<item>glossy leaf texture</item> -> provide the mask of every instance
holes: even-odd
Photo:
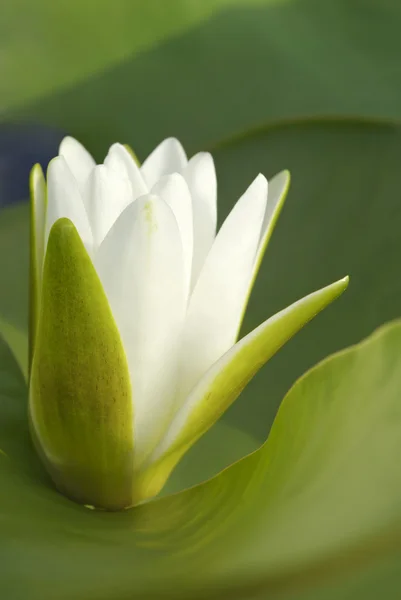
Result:
[[[401,554],[401,477],[395,457],[401,452],[401,407],[399,400],[401,369],[401,321],[386,326],[359,345],[331,357],[302,377],[285,397],[266,444],[213,479],[187,491],[120,513],[104,513],[87,509],[65,499],[37,471],[37,464],[20,466],[21,453],[26,442],[24,421],[16,419],[16,407],[23,397],[23,383],[5,350],[2,354],[2,364],[8,361],[7,370],[0,375],[1,422],[0,437],[0,508],[3,519],[1,543],[2,585],[12,598],[68,599],[203,598],[295,598],[330,598],[333,590],[360,589],[363,573],[365,585],[376,585],[384,569],[393,588],[401,583],[397,556]],[[10,436],[10,425],[16,430]]]
[[[116,140],[130,143],[142,160],[161,139],[173,134],[182,139],[187,150],[195,151],[215,141],[261,122],[311,115],[357,115],[396,118],[401,116],[401,74],[399,69],[401,6],[396,0],[205,0],[198,2],[191,0],[148,0],[145,4],[140,0],[107,2],[95,0],[60,2],[56,6],[49,0],[7,0],[2,22],[6,32],[2,40],[1,119],[30,121],[60,127],[84,141],[88,148],[100,159],[107,147]],[[75,34],[75,44],[69,44],[72,30]]]

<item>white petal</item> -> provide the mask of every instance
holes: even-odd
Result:
[[[237,343],[211,367],[190,394],[182,407],[177,413],[168,432],[148,461],[146,467],[163,458],[163,454],[168,451],[167,466],[171,469],[174,463],[168,465],[174,455],[177,462],[180,457],[227,409],[261,367],[298,331],[336,298],[341,295],[348,285],[348,277],[346,277],[299,300],[266,321]]]
[[[255,258],[252,274],[249,281],[246,297],[244,300],[242,314],[238,326],[238,333],[243,320],[250,295],[265,252],[268,244],[285,201],[289,186],[290,180],[290,173],[287,171],[282,171],[270,180],[268,186],[268,196],[266,208],[261,231],[260,239]]]
[[[46,247],[50,230],[55,221],[60,218],[65,217],[71,220],[75,226],[79,234],[89,253],[92,253],[93,238],[88,218],[77,182],[70,170],[63,156],[60,156],[53,159],[49,164],[47,174],[47,188],[48,192],[46,222],[45,233],[45,249]]]
[[[131,181],[133,195],[133,199],[140,197],[148,192],[148,188],[142,176],[139,168],[135,161],[128,151],[123,145],[116,143],[111,146],[104,162],[106,166],[116,171],[122,177],[126,177]]]
[[[183,172],[191,193],[193,208],[194,238],[194,244],[192,274],[192,280],[191,287],[194,288],[198,277],[207,255],[213,243],[216,234],[217,212],[217,184],[216,175],[213,158],[209,153],[199,153],[192,157]]]
[[[201,377],[235,342],[257,250],[259,242],[262,223],[266,205],[268,184],[263,175],[259,175],[236,204],[221,228],[208,255],[190,300],[183,337],[180,378],[180,398],[184,398]]]
[[[191,274],[193,247],[193,226],[192,203],[191,197],[188,186],[181,175],[177,173],[162,177],[152,189],[152,193],[163,199],[171,208],[176,218],[180,233],[183,247],[187,297],[189,293]]]
[[[92,169],[95,167],[96,163],[90,153],[86,150],[84,146],[73,137],[67,136],[62,141],[59,148],[59,155],[64,157],[81,190],[86,182]]]
[[[94,247],[98,246],[102,241],[118,217],[126,207],[133,199],[131,183],[125,175],[121,176],[118,172],[103,165],[98,165],[92,170],[84,189],[84,201],[93,235]]]
[[[108,298],[125,347],[133,390],[135,442],[135,462],[139,465],[153,449],[166,429],[175,410],[178,348],[185,308],[184,274],[182,246],[176,220],[171,210],[163,200],[149,194],[130,204],[120,216],[101,245],[94,261]]]
[[[260,264],[267,246],[284,203],[288,191],[290,180],[290,173],[287,171],[282,171],[276,175],[269,181],[268,198],[262,228],[259,246],[255,261],[255,270],[253,276],[252,283],[256,277]]]
[[[187,159],[185,151],[179,141],[174,138],[167,138],[157,146],[144,162],[141,168],[141,172],[149,188],[153,187],[160,178],[166,175],[182,171],[187,164]]]

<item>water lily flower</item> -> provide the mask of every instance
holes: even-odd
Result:
[[[268,182],[260,173],[239,199],[216,235],[217,189],[214,164],[210,153],[198,153],[189,160],[177,139],[165,139],[140,166],[129,149],[114,143],[100,166],[77,140],[67,136],[60,145],[59,155],[49,163],[46,182],[39,164],[31,172],[31,263],[29,415],[34,442],[58,490],[78,502],[112,510],[132,506],[158,495],[175,465],[198,438],[216,422],[262,365],[299,329],[346,289],[348,278],[313,293],[275,315],[237,342],[249,294],[290,183],[286,170]]]

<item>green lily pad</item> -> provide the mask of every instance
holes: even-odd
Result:
[[[401,585],[401,479],[396,458],[400,452],[401,324],[396,322],[362,344],[322,363],[301,379],[285,398],[265,446],[200,486],[115,515],[85,509],[61,496],[48,480],[31,446],[26,419],[26,386],[9,352],[1,350],[0,397],[0,494],[0,578],[11,599],[73,599],[125,600],[137,598],[282,598],[328,600],[338,597],[372,599],[385,589],[397,599]],[[176,491],[214,474],[211,464],[220,469],[255,448],[256,442],[245,431],[265,437],[280,398],[296,376],[328,352],[360,338],[386,319],[398,315],[401,292],[398,264],[401,216],[397,194],[401,183],[397,163],[401,142],[400,129],[389,125],[317,122],[293,124],[255,133],[220,147],[215,153],[221,185],[221,219],[257,169],[271,174],[283,166],[291,167],[293,184],[287,203],[261,269],[244,326],[245,332],[296,298],[349,271],[352,283],[346,295],[291,342],[252,382],[224,421],[205,436],[167,491]],[[26,331],[27,252],[28,242],[27,209],[20,207],[2,212],[0,222],[0,269],[3,274],[0,317],[15,328]]]
[[[14,207],[3,209],[0,215],[0,263],[1,283],[0,306],[0,317],[2,325],[10,327],[12,331],[17,332],[21,335],[26,336],[25,351],[21,339],[18,348],[18,353],[26,355],[25,362],[27,368],[28,360],[28,346],[27,342],[28,328],[29,241],[29,204],[22,203]]]
[[[328,359],[301,378],[284,399],[267,442],[261,448],[207,482],[183,492],[117,514],[92,511],[67,500],[33,472],[20,468],[10,453],[0,456],[0,512],[3,522],[0,543],[1,583],[13,599],[83,598],[123,600],[127,598],[228,598],[267,597],[305,597],[330,598],[334,573],[337,592],[356,585],[360,594],[372,584],[372,567],[390,570],[392,588],[400,590],[401,522],[401,478],[396,458],[401,450],[401,405],[398,398],[401,384],[401,321],[385,327],[363,343]]]

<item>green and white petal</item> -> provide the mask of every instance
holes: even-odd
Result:
[[[183,248],[184,263],[186,284],[186,294],[189,295],[193,252],[193,219],[191,195],[187,184],[185,180],[181,175],[174,173],[175,174],[165,176],[158,181],[151,191],[151,193],[157,195],[169,205],[175,216],[181,236]]]
[[[104,161],[105,166],[117,172],[122,177],[128,178],[131,184],[133,199],[135,199],[145,194],[149,191],[147,186],[142,176],[140,169],[132,155],[122,144],[115,143],[111,146],[107,155]]]
[[[216,235],[217,217],[217,181],[213,158],[209,153],[203,152],[197,154],[191,158],[182,173],[187,182],[191,193],[193,208],[194,247],[192,268],[191,289],[193,289],[196,283],[207,256],[213,244]]]
[[[74,138],[70,136],[66,136],[62,141],[59,148],[59,155],[64,157],[81,190],[82,190],[89,176],[91,171],[95,166],[96,164],[93,158],[83,145]]]
[[[253,269],[261,233],[261,229],[266,207],[268,183],[264,175],[259,175],[238,201],[222,226],[208,255],[190,300],[182,342],[179,398],[184,399],[201,377],[235,342],[239,324],[243,311],[243,305],[248,293],[249,282]]]
[[[132,186],[126,174],[117,171],[104,165],[98,165],[91,172],[85,186],[83,194],[84,202],[92,232],[94,249],[98,247],[116,220],[123,211],[133,200]]]
[[[177,172],[181,172],[186,166],[188,162],[186,154],[180,142],[175,138],[167,138],[159,144],[147,158],[142,165],[141,170],[142,175],[149,189],[153,187],[161,177]]]
[[[236,399],[247,384],[257,372],[290,338],[323,309],[344,292],[348,284],[348,276],[330,285],[303,298],[275,315],[242,339],[212,366],[191,393],[174,419],[168,432],[145,465],[141,472],[136,475],[135,494],[135,502],[142,501],[157,494],[164,485],[172,470],[187,450],[208,430]]]
[[[30,383],[29,413],[34,440],[49,472],[59,490],[76,501],[113,510],[132,505],[132,470],[134,445],[133,424],[133,409],[129,371],[123,345],[102,285],[78,233],[72,222],[67,219],[60,219],[51,227],[44,266],[42,299]]]
[[[32,357],[40,304],[40,297],[42,281],[42,275],[44,256],[45,230],[45,222],[47,197],[46,184],[41,165],[37,164],[32,169],[30,175],[30,208],[31,212],[30,217],[30,312],[29,319],[30,323],[29,348],[29,366],[31,363]]]
[[[108,298],[125,347],[131,378],[135,409],[135,465],[140,464],[154,448],[167,428],[175,408],[178,346],[185,310],[185,278],[182,246],[177,222],[171,209],[164,201],[152,194],[139,199],[127,207],[118,219],[101,245],[95,259],[95,264]]]
[[[141,167],[141,163],[138,158],[132,147],[128,144],[126,143],[124,144],[123,145],[126,150],[127,150],[131,157],[134,161],[136,165],[140,168]]]
[[[88,216],[85,208],[82,195],[76,180],[62,155],[53,159],[49,164],[47,172],[47,209],[45,229],[45,250],[51,228],[57,220],[64,217],[70,219],[76,228],[88,251],[92,253],[93,238]]]
[[[274,230],[277,221],[284,204],[289,189],[290,181],[290,171],[284,170],[273,177],[269,182],[267,203],[264,217],[259,245],[255,260],[255,264],[252,279],[252,285],[255,279],[269,241]]]
[[[268,244],[284,204],[288,191],[290,183],[290,171],[284,170],[273,177],[268,184],[268,196],[258,249],[256,253],[253,270],[248,286],[248,290],[243,305],[241,318],[239,318],[237,332],[235,338],[236,340],[238,337],[249,299],[255,281]]]

